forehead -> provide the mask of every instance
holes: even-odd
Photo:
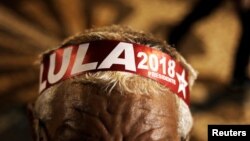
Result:
[[[83,135],[87,134],[93,136],[93,138],[110,138],[116,134],[123,137],[128,136],[143,136],[147,140],[154,138],[159,139],[173,138],[177,137],[177,125],[178,127],[177,118],[178,120],[177,111],[177,106],[175,102],[174,95],[170,94],[162,95],[139,95],[131,93],[121,93],[120,91],[114,90],[109,94],[102,90],[100,85],[98,85],[67,82],[61,85],[56,92],[56,97],[53,102],[53,114],[52,119],[49,124],[50,131],[56,136],[59,134],[63,137],[71,139],[73,138],[77,138],[78,135],[72,132],[82,132]],[[80,131],[69,131],[63,124],[69,124],[73,127],[69,127]],[[106,130],[108,134],[104,134]]]

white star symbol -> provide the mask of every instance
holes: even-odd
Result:
[[[188,84],[185,79],[185,71],[183,70],[181,74],[181,75],[177,73],[176,74],[179,82],[178,93],[182,91],[184,99],[185,97],[186,99],[186,90],[185,89]]]

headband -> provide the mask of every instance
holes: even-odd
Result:
[[[149,78],[154,80],[160,83],[171,90],[173,93],[178,95],[182,99],[189,105],[189,98],[188,73],[180,63],[176,61],[169,55],[158,50],[142,45],[131,43],[109,40],[100,40],[98,41],[92,41],[87,43],[83,43],[78,45],[73,45],[59,48],[51,51],[43,55],[43,56],[40,68],[40,79],[39,92],[41,93],[45,90],[54,85],[69,78],[82,74],[86,72],[107,71],[119,71],[128,72]]]

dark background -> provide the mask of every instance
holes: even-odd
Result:
[[[38,87],[39,67],[36,62],[39,54],[58,45],[61,41],[67,37],[83,31],[91,27],[98,27],[106,25],[117,24],[126,25],[138,30],[149,32],[162,39],[167,40],[169,31],[178,24],[191,9],[196,0],[89,0],[73,0],[69,1],[63,0],[0,0],[0,141],[31,141],[31,136],[29,122],[26,113],[26,107],[27,103],[34,101],[38,94]],[[199,73],[199,77],[192,91],[191,98],[191,108],[194,119],[194,126],[191,136],[191,141],[207,141],[207,124],[243,124],[250,123],[250,110],[249,86],[244,93],[247,93],[247,97],[241,102],[233,101],[227,101],[221,98],[219,104],[202,108],[195,105],[205,103],[208,98],[222,93],[221,89],[226,88],[231,78],[232,68],[235,50],[237,46],[241,30],[240,24],[233,5],[230,1],[226,1],[208,16],[202,20],[194,24],[183,40],[180,45],[182,47],[180,51],[188,61]],[[237,91],[235,95],[241,95],[242,92]]]

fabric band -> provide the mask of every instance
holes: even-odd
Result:
[[[178,95],[181,98],[189,105],[189,95],[190,97],[188,82],[188,73],[179,62],[175,61],[171,56],[156,49],[151,48],[144,45],[135,44],[124,42],[109,40],[100,40],[81,44],[64,47],[54,50],[44,54],[41,64],[40,69],[40,79],[39,92],[41,93],[53,85],[71,77],[82,74],[86,72],[105,71],[121,71],[133,73],[148,78],[152,79],[160,83],[170,89],[174,93]]]

